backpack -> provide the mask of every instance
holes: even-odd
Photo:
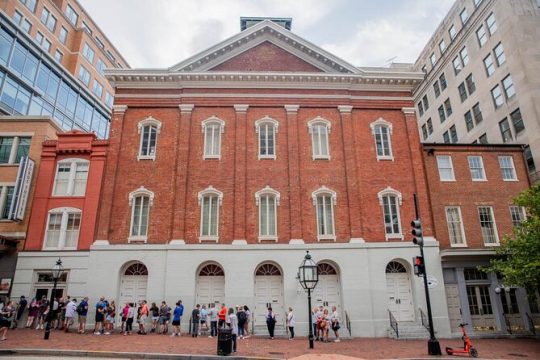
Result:
[[[77,314],[81,315],[83,312],[83,302],[79,303],[79,304],[76,309]]]
[[[242,311],[238,313],[238,321],[241,322],[246,322],[247,320],[247,314],[243,311]]]

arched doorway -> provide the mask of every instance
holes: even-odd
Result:
[[[412,294],[410,282],[410,276],[404,265],[397,261],[390,261],[386,267],[386,281],[388,300],[388,308],[393,314],[397,321],[414,321],[414,312],[412,298]]]
[[[319,281],[314,291],[314,306],[323,306],[331,312],[332,306],[336,306],[339,314],[341,311],[341,296],[339,278],[338,272],[334,266],[327,262],[320,262],[318,265]]]
[[[266,319],[267,309],[270,305],[276,315],[277,325],[283,325],[285,319],[283,304],[283,281],[282,274],[279,268],[273,264],[269,263],[263,263],[257,269],[255,275],[255,303],[254,314],[255,326],[262,326],[266,327]]]
[[[217,307],[224,302],[225,294],[225,276],[223,268],[219,265],[214,263],[210,263],[202,267],[198,273],[196,295],[196,303],[201,304],[205,304],[209,307],[211,303],[215,303]]]
[[[135,262],[128,266],[123,273],[121,278],[120,303],[117,305],[123,307],[125,303],[129,302],[138,303],[143,300],[146,300],[147,294],[148,271],[145,265],[139,262]]]

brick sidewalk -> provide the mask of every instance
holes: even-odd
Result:
[[[43,340],[43,331],[24,329],[8,331],[8,340],[0,342],[0,350],[11,349],[62,349],[94,351],[132,352],[151,353],[216,355],[217,340],[205,337],[193,338],[185,335],[175,338],[163,335],[150,334],[145,336],[138,335],[124,336],[118,333],[107,336],[102,335],[67,333],[53,331],[48,341]],[[384,338],[343,340],[341,343],[323,343],[315,342],[315,349],[309,351],[307,338],[298,338],[293,341],[282,339],[271,340],[257,337],[238,341],[238,356],[247,356],[291,359],[305,354],[333,354],[333,355],[302,357],[302,359],[313,358],[324,360],[332,360],[336,354],[365,359],[427,358],[427,340],[396,340]],[[536,339],[475,339],[473,342],[481,358],[495,359],[540,359],[540,341]],[[442,339],[440,342],[443,353],[446,346],[457,347],[461,346],[461,341],[456,339],[448,340]]]

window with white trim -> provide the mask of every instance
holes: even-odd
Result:
[[[502,43],[499,43],[493,50],[493,52],[496,58],[497,65],[499,66],[503,65],[506,61],[506,59],[503,46]]]
[[[94,57],[95,55],[95,51],[91,48],[87,42],[84,43],[84,44],[82,53],[85,59],[91,64],[93,64]]]
[[[198,201],[201,208],[200,230],[199,239],[201,241],[212,241],[219,242],[219,207],[222,205],[223,193],[209,185],[208,188],[198,193]]]
[[[514,227],[516,227],[520,226],[522,222],[526,220],[525,208],[521,206],[510,206],[509,208],[511,216],[512,223]]]
[[[58,162],[54,187],[53,194],[55,196],[84,196],[85,194],[89,168],[89,161],[84,159],[72,158],[70,159],[64,159]]]
[[[258,149],[259,147],[258,158],[261,159],[276,159],[276,135],[278,131],[279,124],[276,120],[266,116],[261,119],[255,121],[255,129],[258,136]]]
[[[53,249],[62,250],[73,250],[77,249],[79,235],[81,222],[81,210],[79,209],[65,207],[67,208],[56,208],[49,211],[45,238],[43,248],[47,250]]]
[[[259,241],[263,241],[268,240],[277,241],[277,208],[280,204],[280,193],[266,185],[264,189],[260,190],[255,193],[256,204],[259,209]]]
[[[380,118],[370,124],[371,130],[375,140],[376,152],[377,160],[392,160],[394,159],[392,151],[391,139],[392,131],[392,123],[389,122],[381,118]]]
[[[446,49],[446,45],[444,39],[441,39],[440,43],[439,41],[439,48],[442,55]]]
[[[487,35],[485,29],[483,25],[479,25],[481,26],[476,30],[476,36],[480,47],[482,47],[487,41]]]
[[[492,35],[496,32],[497,28],[497,24],[493,13],[489,13],[491,14],[486,18],[486,23],[488,27],[489,34]]]
[[[465,236],[460,207],[458,206],[450,206],[445,208],[449,238],[451,246],[466,246]]]
[[[140,135],[140,144],[139,149],[138,160],[148,159],[155,160],[156,156],[157,148],[157,142],[158,134],[160,134],[162,123],[152,117],[148,117],[138,123],[138,132]]]
[[[471,179],[474,181],[482,181],[486,180],[485,169],[484,170],[483,160],[481,156],[468,156],[468,162],[471,175]]]
[[[68,4],[65,11],[65,14],[73,26],[77,26],[77,22],[79,17],[78,13],[76,12],[70,4]]]
[[[18,164],[22,156],[28,156],[29,149],[31,144],[31,137],[25,136],[0,136],[0,164]]]
[[[128,198],[131,209],[131,216],[130,229],[128,241],[133,242],[141,241],[146,243],[148,236],[149,210],[152,205],[153,207],[154,196],[153,192],[141,186],[140,188],[130,193]]]
[[[442,181],[455,181],[452,159],[450,155],[437,155],[436,158],[437,159],[437,163],[440,179]]]
[[[493,60],[491,54],[488,55],[488,56],[483,59],[484,64],[487,76],[488,77],[490,77],[495,72],[495,68]]]
[[[451,40],[454,40],[455,36],[456,38],[457,32],[454,25],[451,25],[451,26],[448,31],[449,35]]]
[[[8,220],[9,216],[10,209],[13,199],[15,184],[0,184],[0,220]]]
[[[202,121],[202,131],[204,135],[204,150],[203,159],[221,159],[221,135],[223,134],[225,125],[224,121],[214,116]]]
[[[319,241],[324,240],[336,240],[334,220],[334,206],[336,203],[337,197],[337,193],[323,186],[312,193],[313,204],[316,208],[317,232],[317,238]]]
[[[498,245],[499,241],[496,225],[493,212],[493,208],[490,206],[482,206],[478,208],[479,218],[484,245],[489,246],[494,245]]]
[[[468,13],[466,8],[463,8],[463,9],[460,14],[460,18],[463,25],[465,25],[469,18]]]
[[[378,193],[379,202],[383,209],[385,232],[385,236],[386,240],[391,239],[399,239],[403,240],[403,235],[401,230],[400,213],[400,207],[402,203],[402,197],[401,193],[389,187],[386,188]]]
[[[312,155],[313,159],[330,159],[329,142],[329,135],[331,132],[331,124],[328,120],[318,117],[313,119],[308,122],[308,130],[311,135],[312,139]]]
[[[503,181],[517,181],[517,178],[513,160],[513,156],[499,156],[498,158],[502,176]]]

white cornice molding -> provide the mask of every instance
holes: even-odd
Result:
[[[352,113],[353,106],[347,105],[338,105],[338,109],[340,113],[344,114],[348,114]]]
[[[193,111],[194,105],[195,104],[181,104],[180,103],[179,108],[182,114],[183,113],[191,113]]]
[[[127,111],[128,106],[126,105],[113,105],[113,111],[115,114],[119,114],[124,113]]]
[[[284,105],[284,107],[287,113],[297,113],[299,108],[299,105]]]
[[[249,105],[241,104],[235,104],[234,107],[235,111],[238,112],[247,112]]]
[[[416,115],[416,111],[414,107],[404,107],[403,109],[402,107],[402,112],[406,115]]]

